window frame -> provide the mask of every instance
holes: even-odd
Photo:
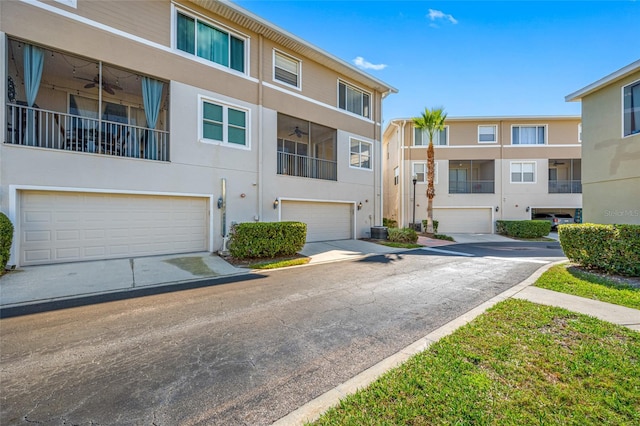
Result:
[[[622,124],[621,133],[621,137],[624,138],[640,135],[640,123],[636,124],[637,129],[634,133],[633,131],[625,135],[626,129],[626,116],[627,114],[625,108],[625,89],[640,85],[640,79],[632,82],[621,87],[621,112],[622,110],[621,118]],[[640,99],[638,99],[638,106],[634,108],[640,109]],[[633,91],[630,93],[633,94]]]
[[[578,143],[582,143],[582,122],[578,123]]]
[[[440,144],[440,130],[434,136],[434,147],[449,146],[450,133],[449,130],[449,125],[445,125],[442,131],[445,132],[446,142],[445,144]],[[427,131],[423,129],[419,129],[414,126],[413,139],[413,147],[428,147],[428,140],[425,141],[423,137],[421,137],[422,143],[418,145],[416,143],[416,132],[419,131],[423,135],[427,134]]]
[[[522,161],[510,161],[509,173],[510,179],[510,183],[515,184],[537,184],[537,162],[534,160],[524,160]],[[533,164],[533,181],[523,181],[525,171],[522,170],[519,172],[522,180],[518,181],[513,181],[513,166],[516,164],[522,165],[527,164]]]
[[[424,165],[424,181],[418,180],[416,184],[428,184],[428,180],[427,176],[428,170],[426,161],[416,161],[411,163],[411,171],[412,173],[410,177],[410,183],[412,184],[413,177],[416,176],[415,170],[415,166],[419,164]],[[438,162],[434,162],[434,185],[438,184]]]
[[[397,186],[399,183],[399,168],[397,165],[394,169],[394,186]]]
[[[368,120],[372,120],[373,112],[372,101],[373,97],[372,93],[361,88],[342,79],[338,79],[337,90],[337,106],[339,110],[344,111],[355,116],[367,119]],[[362,104],[363,114],[351,111],[347,107],[347,89],[351,89],[353,91],[358,92],[363,96],[363,100]],[[340,88],[341,84],[345,86],[345,106],[343,109],[340,105]],[[365,109],[364,100],[364,95],[368,96],[368,104]],[[364,113],[366,108],[368,108],[367,110],[367,114]]]
[[[229,72],[236,73],[247,76],[250,68],[249,60],[250,56],[249,36],[230,27],[189,9],[172,5],[172,26],[171,30],[172,40],[172,50],[176,53],[186,58]],[[228,58],[229,65],[225,65],[205,58],[198,55],[197,48],[197,23],[198,21],[219,31],[227,33],[229,37]],[[189,52],[178,48],[178,17],[179,13],[194,20],[195,29],[194,48],[194,53]],[[231,36],[243,42],[243,70],[241,71],[231,67]]]
[[[478,140],[477,140],[479,144],[484,144],[497,143],[498,141],[498,125],[496,124],[481,124],[483,125],[478,125]],[[481,127],[492,127],[494,130],[493,134],[494,136],[494,140],[492,141],[482,141],[480,138],[481,135],[480,130]]]
[[[285,86],[301,90],[302,84],[302,60],[280,50],[274,48],[272,56],[273,70],[272,80],[276,83],[285,85]],[[276,75],[276,68],[280,68],[276,64],[276,56],[280,56],[293,62],[296,62],[297,66],[296,78],[297,84],[293,85],[285,81],[278,79]]]
[[[251,150],[250,124],[251,122],[251,109],[215,99],[207,96],[199,95],[198,98],[198,138],[199,142],[212,145],[216,145],[229,147],[237,149],[247,150]],[[204,104],[206,103],[217,106],[222,107],[222,140],[212,139],[205,137],[203,128],[205,120],[204,113]],[[244,130],[245,134],[245,144],[240,144],[229,141],[229,127],[236,128],[239,127],[229,123],[229,109],[236,111],[243,112],[245,116]]]
[[[548,137],[549,139],[548,130],[548,124],[512,124],[511,127],[510,138],[511,136],[511,146],[525,146],[529,147],[534,146],[544,146],[548,145]],[[543,143],[527,144],[517,143],[519,144],[514,144],[513,132],[515,127],[522,128],[528,128],[532,127],[536,128],[536,141],[538,133],[537,128],[544,128],[544,139]],[[520,141],[520,135],[519,138]]]
[[[372,142],[366,141],[358,138],[350,137],[349,140],[349,167],[354,169],[370,171],[373,171],[373,158],[374,154],[373,149],[374,146]],[[369,167],[362,167],[362,145],[366,144],[370,146],[369,163]],[[351,156],[355,154],[352,150],[352,144],[355,140],[359,143],[358,147],[359,147],[358,157],[360,166],[353,165],[351,161]]]

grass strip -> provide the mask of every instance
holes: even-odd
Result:
[[[605,424],[628,425],[640,424],[640,333],[587,316],[522,300],[510,299],[496,305],[470,323],[432,345],[429,349],[389,372],[368,387],[346,398],[314,423],[320,425],[519,425],[544,424],[599,425]]]
[[[633,287],[623,282],[617,282],[612,278],[604,277],[586,272],[567,264],[560,264],[551,268],[540,277],[534,285],[538,287],[569,294],[628,307],[636,309],[640,309],[640,287]]]
[[[273,269],[285,267],[307,264],[311,258],[305,257],[301,258],[288,259],[273,261],[262,262],[254,264],[248,266],[248,268],[253,269]]]

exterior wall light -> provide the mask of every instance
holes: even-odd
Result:
[[[363,206],[362,202],[359,202],[357,206],[357,210],[361,210]]]
[[[525,210],[527,212],[531,211],[530,210],[530,206],[527,206]]]
[[[496,206],[495,209],[496,212],[500,211],[499,210],[499,206]]]
[[[279,200],[276,198],[273,203],[273,208],[276,209],[277,209],[279,204]]]

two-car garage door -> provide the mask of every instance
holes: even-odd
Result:
[[[281,221],[297,221],[307,223],[307,242],[349,239],[353,239],[353,203],[327,202],[295,201],[283,200],[281,206]]]
[[[208,247],[208,199],[198,197],[152,196],[132,194],[117,194],[35,191],[20,191],[20,252],[21,264],[30,265],[175,253],[206,251]]]

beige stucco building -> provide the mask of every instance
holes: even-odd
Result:
[[[2,100],[0,114],[7,119],[0,147],[0,210],[9,216],[16,228],[10,264],[29,265],[174,253],[221,250],[233,222],[299,220],[308,223],[308,241],[367,237],[371,227],[382,223],[381,132],[382,100],[396,89],[230,2],[202,0],[106,2],[77,0],[0,1],[0,73]]]
[[[640,224],[640,59],[623,68],[567,96],[566,101],[582,101],[583,140],[583,164],[584,218],[585,222],[608,224]]]
[[[434,219],[439,222],[438,233],[495,233],[495,221],[500,219],[511,220],[530,219],[541,213],[559,213],[568,214],[579,221],[582,207],[580,121],[578,116],[537,116],[533,117],[452,117],[446,119],[444,131],[437,134],[434,141],[435,161],[435,178]],[[398,221],[400,228],[415,223],[419,223],[425,218],[427,205],[426,187],[428,135],[414,128],[411,118],[392,120],[383,132],[383,161],[384,217]]]

